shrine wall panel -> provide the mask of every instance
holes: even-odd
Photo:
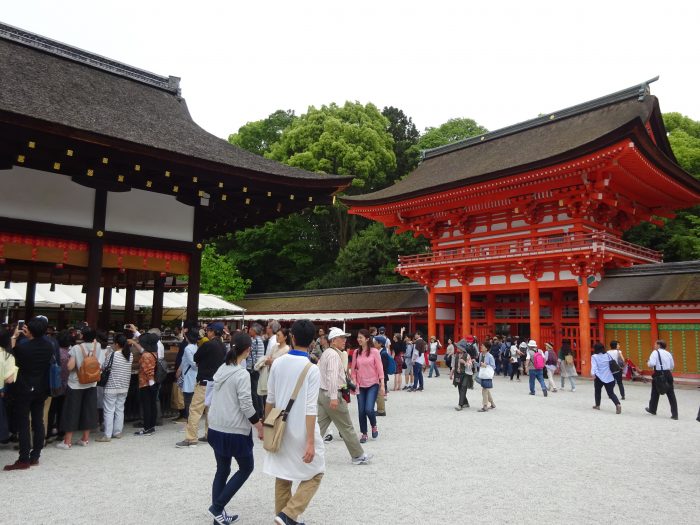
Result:
[[[441,321],[455,321],[455,310],[447,308],[436,308],[436,320]]]
[[[172,196],[132,189],[131,191],[122,193],[108,193],[106,224],[107,231],[116,232],[191,242],[193,238],[194,220],[194,207],[179,202]]]
[[[0,213],[3,217],[48,223],[58,225],[93,228],[93,212],[96,190],[74,183],[69,176],[14,166],[11,170],[3,170],[1,179],[4,191],[0,192]]]

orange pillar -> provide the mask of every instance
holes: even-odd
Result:
[[[544,344],[540,339],[540,301],[538,283],[536,277],[529,280],[529,302],[530,324],[530,338],[535,340],[539,347],[543,348]]]
[[[436,329],[436,294],[432,288],[431,288],[428,294],[428,332],[427,337],[433,336],[433,335],[437,336]],[[426,341],[428,340],[426,337]]]
[[[581,374],[585,377],[589,377],[591,368],[590,361],[591,351],[590,328],[590,315],[588,295],[588,286],[585,277],[582,277],[578,286],[579,329],[579,345],[578,352],[581,364]]]
[[[461,335],[462,338],[466,338],[467,335],[471,335],[471,296],[468,284],[463,283],[461,288],[462,300]]]

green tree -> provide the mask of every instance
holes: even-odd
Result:
[[[201,281],[200,286],[202,292],[218,295],[229,301],[235,301],[242,298],[251,285],[251,280],[247,278],[243,278],[231,259],[219,254],[213,244],[209,244],[204,247],[202,255],[201,270]]]
[[[391,134],[387,131],[388,121],[373,104],[362,105],[358,102],[347,102],[341,107],[334,103],[317,109],[311,105],[306,114],[294,120],[288,128],[283,131],[279,141],[272,145],[271,151],[266,156],[293,166],[316,172],[353,176],[352,187],[370,191],[382,186],[396,166],[396,158],[393,151],[393,140]]]
[[[388,182],[393,182],[403,177],[415,169],[418,164],[420,155],[420,150],[417,145],[420,135],[415,125],[410,117],[406,116],[404,112],[397,108],[391,106],[383,108],[382,115],[389,121],[388,131],[392,136],[394,140],[394,145],[393,149],[396,159],[396,168],[388,174]]]
[[[489,132],[486,128],[476,123],[473,119],[465,118],[453,118],[436,128],[432,127],[426,128],[418,142],[419,149],[430,149],[453,143],[470,137]]]
[[[314,278],[331,270],[338,251],[338,241],[336,232],[326,210],[321,209],[318,213],[311,211],[301,214],[292,214],[272,222],[268,222],[260,226],[239,231],[218,242],[220,251],[225,254],[246,278],[252,281],[251,292],[270,292],[302,289]]]
[[[648,223],[641,224],[626,232],[623,237],[628,241],[663,252],[665,261],[678,261],[700,259],[700,205],[686,210],[679,211],[674,219],[662,219],[665,226],[661,227]],[[700,179],[700,123],[678,113],[663,114],[664,123],[668,132],[669,141],[680,166],[696,178]]]
[[[424,237],[415,238],[409,233],[397,235],[379,223],[372,223],[357,233],[339,253],[332,271],[320,276],[308,283],[307,288],[322,288],[395,283],[406,280],[394,271],[399,255],[413,254],[426,251],[428,243]]]
[[[228,141],[233,144],[261,156],[269,152],[271,148],[279,139],[283,131],[289,127],[296,118],[292,110],[277,110],[265,119],[248,123],[239,128],[238,132],[230,135]]]

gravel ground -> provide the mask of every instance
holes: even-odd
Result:
[[[309,524],[432,524],[465,523],[473,519],[490,523],[697,523],[700,483],[699,424],[696,419],[700,397],[698,388],[678,390],[680,421],[671,421],[667,399],[662,398],[656,418],[644,413],[651,386],[628,383],[622,415],[616,415],[613,404],[604,396],[601,412],[594,411],[592,382],[579,380],[577,391],[551,393],[548,398],[528,396],[528,385],[496,377],[492,393],[498,409],[477,414],[481,397],[479,386],[468,394],[472,408],[454,412],[457,394],[444,373],[439,378],[425,379],[425,392],[390,392],[386,417],[379,418],[380,437],[364,448],[375,457],[369,466],[352,466],[344,444],[337,438],[326,446],[327,471],[318,493],[303,518]],[[44,451],[40,466],[27,471],[0,472],[6,502],[0,515],[1,524],[33,523],[210,524],[207,512],[215,463],[208,444],[191,449],[176,449],[173,444],[182,438],[181,425],[170,423],[151,437],[131,437],[62,451],[51,447]],[[244,524],[272,524],[274,480],[262,474],[263,448],[256,442],[256,471],[228,507],[229,512],[239,513]],[[0,449],[0,460],[4,465],[17,459],[14,450]],[[357,428],[356,409],[353,405],[353,420]]]

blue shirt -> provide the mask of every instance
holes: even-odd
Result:
[[[609,354],[605,353],[593,354],[591,360],[591,375],[594,375],[599,378],[602,383],[609,383],[614,381],[614,378],[610,370],[610,366],[609,364],[612,358]]]

